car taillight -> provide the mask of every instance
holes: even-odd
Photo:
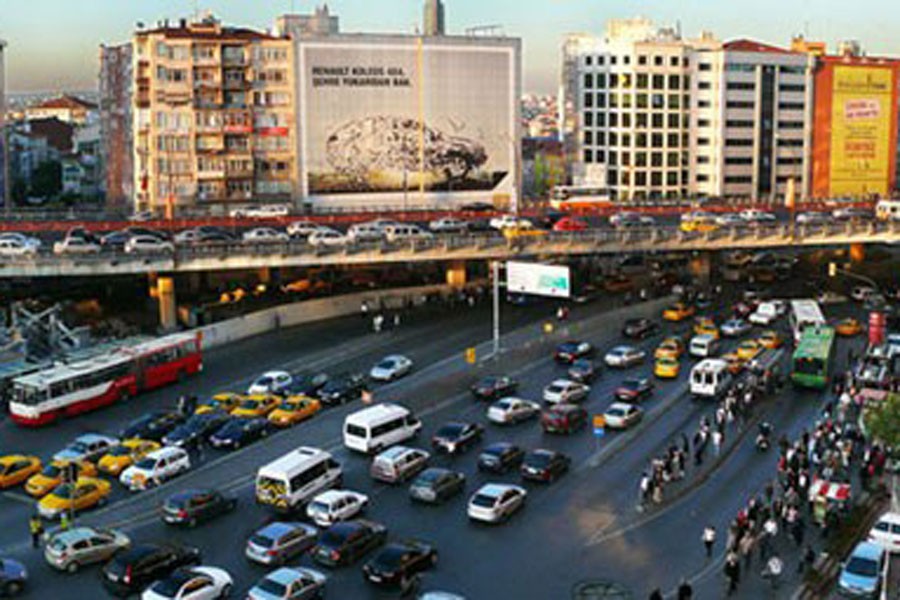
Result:
[[[550,479],[550,471],[548,470],[546,470],[541,473],[541,477],[545,480],[549,481]]]
[[[182,519],[186,519],[188,515],[187,511],[182,509],[183,510],[179,510],[177,514],[178,518]]]
[[[123,582],[126,584],[130,584],[131,583],[132,571],[132,567],[130,564],[126,569],[125,574],[123,578]]]
[[[332,561],[338,562],[340,559],[340,554],[338,551],[334,550],[330,553],[330,557]]]
[[[278,550],[272,549],[266,551],[266,555],[271,556],[277,556],[278,552]]]

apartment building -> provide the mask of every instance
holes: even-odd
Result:
[[[100,162],[103,180],[102,185],[106,198],[107,208],[121,211],[130,210],[133,196],[134,173],[133,169],[132,102],[133,77],[132,72],[132,47],[131,42],[117,45],[101,45],[100,50],[99,96],[100,128]]]

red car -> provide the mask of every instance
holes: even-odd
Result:
[[[541,416],[541,424],[545,433],[557,433],[570,434],[586,425],[588,420],[588,416],[585,409],[576,405],[560,403],[544,411]]]
[[[587,230],[589,228],[589,224],[585,220],[575,217],[564,217],[558,221],[552,226],[553,231],[560,232],[578,232]]]

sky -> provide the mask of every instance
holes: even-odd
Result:
[[[607,18],[649,17],[661,25],[679,25],[688,38],[708,29],[724,40],[749,36],[769,43],[788,45],[793,34],[805,33],[807,38],[825,40],[833,50],[838,40],[858,39],[869,54],[900,54],[900,12],[892,0],[445,0],[448,33],[463,33],[466,28],[481,25],[501,25],[505,34],[523,38],[524,91],[555,94],[558,83],[559,45],[566,32],[602,33]],[[99,44],[128,41],[138,21],[150,25],[163,18],[175,19],[192,14],[195,9],[211,10],[226,23],[264,29],[269,27],[277,15],[292,11],[309,12],[322,0],[0,0],[0,39],[6,40],[7,89],[11,92],[85,90],[97,87]],[[421,21],[422,0],[331,0],[328,7],[341,18],[342,32],[413,32]]]

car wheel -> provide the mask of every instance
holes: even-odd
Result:
[[[73,561],[66,566],[66,571],[71,574],[72,574],[76,573],[79,569],[80,565],[75,561]]]
[[[432,567],[436,567],[438,563],[438,556],[437,552],[434,552],[431,557],[430,563]]]
[[[187,523],[188,527],[193,528],[195,528],[197,524],[197,522],[196,518],[191,518]]]
[[[7,584],[4,589],[7,596],[14,596],[18,594],[22,591],[23,587],[22,582],[14,581]]]
[[[232,584],[229,583],[224,586],[223,587],[219,596],[221,598],[225,599],[230,597],[232,588]]]

